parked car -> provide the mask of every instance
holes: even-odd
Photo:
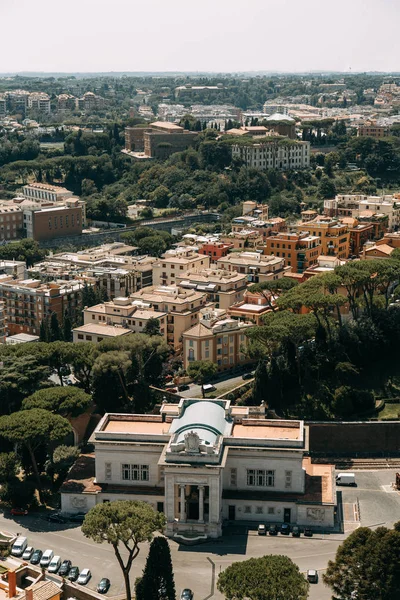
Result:
[[[297,526],[293,526],[292,531],[292,536],[295,537],[300,537],[301,531],[300,533],[300,528]]]
[[[22,559],[25,560],[30,560],[34,552],[34,548],[30,546],[27,546],[24,552],[23,551]]]
[[[70,522],[83,523],[84,520],[86,515],[85,513],[76,513],[78,514],[73,514],[69,516],[69,520]]]
[[[64,577],[68,575],[72,567],[72,562],[69,560],[64,560],[61,565],[58,571],[58,575],[63,576],[65,576]]]
[[[18,557],[22,557],[23,554],[28,544],[27,542],[27,538],[24,536],[19,536],[15,541],[11,549],[11,555],[14,556]]]
[[[242,380],[248,380],[253,378],[253,374],[250,372],[246,373],[245,372],[242,376]]]
[[[186,384],[183,384],[178,386],[178,391],[185,391],[190,389],[190,386]]]
[[[27,509],[14,507],[14,508],[11,509],[11,515],[16,516],[25,516],[28,514],[28,510]]]
[[[313,535],[313,533],[311,529],[312,528],[306,527],[304,529],[304,536],[308,537],[312,537]]]
[[[54,513],[49,515],[45,518],[50,522],[52,522],[64,524],[68,522],[68,519],[59,513]]]
[[[81,585],[85,585],[88,583],[91,578],[91,573],[89,569],[85,568],[80,573],[77,580],[77,583]]]
[[[51,559],[51,560],[48,567],[48,572],[51,573],[57,573],[61,565],[61,558],[58,554]]]
[[[291,530],[290,525],[287,523],[283,523],[280,528],[280,533],[283,535],[289,535]]]
[[[79,568],[76,566],[72,566],[70,569],[70,570],[67,577],[69,581],[75,581],[78,579],[79,575]]]
[[[258,535],[266,535],[266,528],[265,524],[259,524],[258,527]]]
[[[272,524],[272,525],[269,526],[269,535],[277,535],[278,531],[277,525]]]
[[[43,554],[40,560],[40,566],[44,568],[48,567],[54,555],[54,552],[50,549],[46,549]]]
[[[98,584],[97,587],[97,592],[103,594],[107,593],[110,587],[111,583],[109,579],[107,578],[102,578]]]
[[[307,573],[307,580],[311,583],[318,583],[318,571],[314,570],[308,570]]]
[[[193,600],[194,596],[194,595],[191,589],[187,588],[185,588],[182,592],[180,598],[180,600]]]
[[[31,564],[35,565],[39,564],[42,557],[43,553],[40,549],[36,549],[33,553],[31,558],[30,561]]]

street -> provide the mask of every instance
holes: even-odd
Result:
[[[291,558],[303,573],[312,568],[318,570],[320,577],[319,583],[310,585],[309,600],[330,600],[332,594],[322,583],[321,577],[330,559],[334,559],[337,548],[349,533],[361,525],[373,527],[379,525],[391,526],[400,519],[400,493],[392,490],[390,485],[395,477],[395,470],[372,470],[367,471],[355,471],[357,487],[342,487],[337,489],[342,503],[339,513],[343,515],[345,534],[316,534],[311,538],[294,538],[290,536],[258,536],[255,523],[249,531],[244,524],[236,522],[226,530],[220,540],[195,546],[182,546],[170,539],[170,543],[177,594],[185,587],[190,587],[195,592],[195,600],[223,600],[223,596],[215,589],[219,573],[233,562],[270,554],[282,554]],[[111,547],[106,544],[97,544],[85,538],[76,524],[53,524],[42,519],[39,514],[32,514],[25,517],[12,517],[7,511],[0,515],[0,530],[27,535],[29,545],[42,549],[51,548],[63,558],[68,558],[81,569],[90,568],[93,576],[88,586],[94,589],[100,579],[106,575],[113,582],[108,597],[124,593],[122,575]],[[148,551],[148,544],[142,544],[140,553],[131,570],[131,582],[141,575]]]
[[[245,371],[233,377],[229,377],[229,375],[221,375],[221,379],[212,383],[213,386],[219,391],[228,388],[232,389],[242,384],[246,383],[242,376]],[[190,389],[178,393],[181,397],[192,398],[202,398],[202,393],[201,386],[196,384],[190,384]],[[252,370],[249,366],[249,372]]]

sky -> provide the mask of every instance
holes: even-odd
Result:
[[[253,71],[339,71],[348,72],[371,71],[400,71],[400,0],[63,0],[0,0],[0,73],[28,71],[61,72],[151,71],[201,71],[224,72]]]

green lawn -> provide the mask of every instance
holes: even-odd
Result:
[[[395,420],[400,419],[400,404],[398,403],[394,403],[392,404],[386,403],[384,408],[377,415],[379,420],[386,419],[393,419]]]

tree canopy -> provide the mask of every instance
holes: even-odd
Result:
[[[91,404],[91,396],[78,388],[70,386],[66,387],[55,387],[39,390],[23,400],[22,407],[24,409],[40,408],[65,417],[68,416],[74,417],[78,416],[87,410]]]

